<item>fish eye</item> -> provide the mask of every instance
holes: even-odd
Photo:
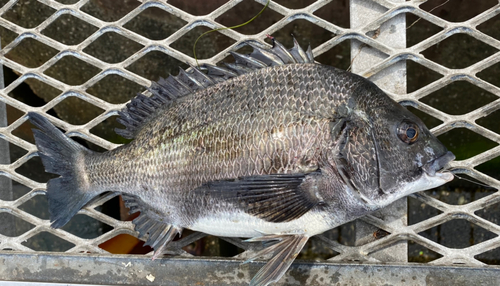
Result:
[[[415,123],[405,120],[399,125],[397,132],[398,137],[404,142],[408,144],[411,144],[415,142],[418,138],[419,133],[419,129],[417,125]]]

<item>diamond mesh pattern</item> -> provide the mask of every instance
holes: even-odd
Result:
[[[111,149],[120,145],[107,141],[91,130],[115,115],[126,104],[119,101],[107,102],[91,91],[93,86],[110,77],[118,77],[143,86],[150,86],[150,79],[130,67],[149,53],[158,51],[182,63],[196,64],[194,58],[173,48],[175,42],[197,27],[219,28],[223,26],[215,20],[239,4],[242,0],[229,0],[205,16],[192,15],[166,2],[143,0],[118,19],[103,20],[88,13],[86,7],[90,0],[73,1],[66,5],[56,1],[39,0],[36,5],[45,7],[36,24],[13,20],[12,11],[20,2],[11,0],[0,9],[0,27],[18,35],[0,51],[0,63],[18,73],[20,77],[0,91],[0,100],[23,114],[6,127],[0,127],[1,138],[28,152],[14,162],[0,165],[0,174],[28,188],[28,193],[14,199],[0,199],[0,218],[21,218],[28,226],[20,233],[0,233],[0,248],[30,253],[45,248],[28,243],[35,236],[49,234],[67,242],[66,253],[106,253],[101,245],[110,239],[123,234],[137,236],[130,221],[121,221],[99,212],[100,207],[114,197],[110,194],[95,201],[79,212],[112,228],[98,237],[78,236],[62,229],[51,229],[46,214],[32,214],[23,207],[32,199],[44,196],[46,180],[39,181],[34,174],[16,171],[38,154],[32,139],[16,136],[16,130],[27,124],[26,113],[32,111],[44,114],[70,136],[84,140],[105,149]],[[405,94],[388,93],[391,97],[443,122],[432,129],[435,134],[440,135],[457,128],[464,128],[494,142],[493,147],[472,157],[453,162],[453,172],[463,174],[496,188],[500,187],[500,182],[475,167],[500,156],[500,134],[476,123],[480,119],[500,110],[500,88],[475,75],[500,62],[500,41],[478,30],[478,26],[500,14],[500,3],[463,22],[449,22],[420,8],[422,1],[409,1],[396,4],[387,0],[372,0],[386,10],[380,17],[358,29],[346,28],[325,20],[324,13],[318,13],[322,8],[331,6],[329,1],[317,1],[305,7],[287,8],[285,4],[271,2],[268,8],[279,15],[277,22],[254,34],[242,33],[232,30],[217,31],[231,41],[214,55],[198,62],[214,64],[226,58],[228,51],[240,49],[246,40],[263,40],[266,34],[273,34],[295,21],[307,21],[315,27],[332,34],[331,38],[314,46],[314,53],[318,58],[349,40],[357,40],[387,55],[385,59],[359,74],[370,78],[399,61],[410,60],[436,73],[438,78],[415,91]],[[330,254],[321,257],[330,261],[361,260],[377,262],[371,255],[401,241],[410,241],[423,247],[435,256],[430,263],[437,265],[463,264],[480,266],[486,264],[474,257],[500,248],[500,227],[497,220],[488,220],[477,214],[500,203],[499,191],[493,191],[480,198],[456,205],[446,203],[429,193],[414,194],[412,200],[437,210],[434,216],[404,227],[394,228],[372,215],[362,218],[363,221],[381,229],[372,240],[357,246],[349,243],[340,243],[339,234],[351,231],[344,226],[321,235],[311,240],[310,245],[321,244]],[[457,34],[471,37],[493,49],[484,59],[463,68],[448,68],[423,56],[424,51]],[[465,81],[493,95],[493,100],[464,114],[450,115],[426,103],[423,98],[457,81]],[[382,24],[396,16],[409,13],[440,28],[409,48],[398,49],[377,40],[376,32]],[[464,248],[448,247],[424,232],[457,219],[476,225],[480,231],[487,233],[485,240]],[[134,31],[132,21],[142,13],[153,8],[158,9],[172,17],[182,18],[183,25],[172,33],[164,32],[154,36],[142,35]],[[49,102],[40,106],[31,106],[8,95],[26,80],[36,80],[54,88],[58,92]],[[97,108],[94,117],[82,124],[71,124],[51,116],[51,109],[68,99],[75,98]],[[104,36],[134,47],[134,51],[117,63],[109,62],[105,56],[98,56],[92,52],[92,44]],[[59,40],[48,36],[45,29],[53,27],[62,19],[78,22],[95,28],[85,39]],[[93,72],[81,82],[51,76],[50,69],[62,61],[70,58],[93,67]],[[9,57],[9,52],[27,43],[34,42],[41,47],[31,52],[46,51],[47,60],[37,66],[28,66]],[[191,256],[185,249],[194,248],[193,243],[200,240],[206,234],[192,233],[172,243],[168,251],[174,255]],[[235,256],[240,259],[248,257],[257,246],[232,237],[221,239],[245,251]],[[254,0],[262,8],[266,0]]]

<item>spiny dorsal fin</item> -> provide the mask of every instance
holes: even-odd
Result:
[[[252,72],[256,70],[270,66],[298,63],[313,63],[314,61],[310,45],[306,52],[300,47],[294,37],[294,47],[288,50],[279,42],[273,38],[273,47],[270,49],[255,43],[247,43],[255,50],[249,55],[245,55],[234,52],[230,52],[235,59],[235,63],[225,63],[225,67],[222,67],[205,64],[201,68],[191,67],[188,71],[181,69],[177,76],[170,76],[166,79],[160,78],[159,82],[153,82],[148,89],[153,96],[147,97],[139,93],[124,109],[119,112],[118,122],[126,127],[123,129],[115,129],[116,133],[128,139],[133,139],[138,132],[153,115],[156,110],[168,108],[169,105],[178,98],[238,76],[244,74]],[[207,73],[202,72],[206,69]]]

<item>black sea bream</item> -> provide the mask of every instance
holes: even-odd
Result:
[[[90,151],[65,135],[39,114],[29,113],[30,120],[37,127],[34,131],[37,146],[46,171],[61,176],[48,182],[47,189],[52,226],[58,228],[64,225],[91,199],[104,192],[119,192],[132,212],[141,211],[140,215],[134,222],[136,229],[155,250],[155,257],[161,255],[166,245],[185,228],[224,237],[248,237],[252,241],[277,241],[250,260],[272,252],[274,256],[253,278],[249,285],[267,285],[280,279],[309,238],[374,211],[412,193],[437,187],[453,179],[453,175],[442,169],[455,157],[429,131],[419,118],[394,101],[371,82],[359,76],[328,66],[315,63],[310,48],[306,52],[296,43],[289,51],[276,41],[272,49],[251,44],[255,51],[250,55],[233,54],[237,62],[221,67],[206,65],[207,74],[195,68],[151,85],[151,97],[139,95],[121,111],[119,121],[127,128],[116,130],[119,135],[135,139],[128,144],[104,153]]]

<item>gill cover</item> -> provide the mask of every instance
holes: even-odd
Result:
[[[377,194],[381,192],[380,179],[380,167],[377,148],[370,124],[359,118],[354,117],[350,119],[342,118],[333,124],[332,134],[337,136],[335,143],[335,150],[333,156],[333,164],[343,182],[353,190],[353,194],[364,202],[369,205],[373,198],[371,194]]]

